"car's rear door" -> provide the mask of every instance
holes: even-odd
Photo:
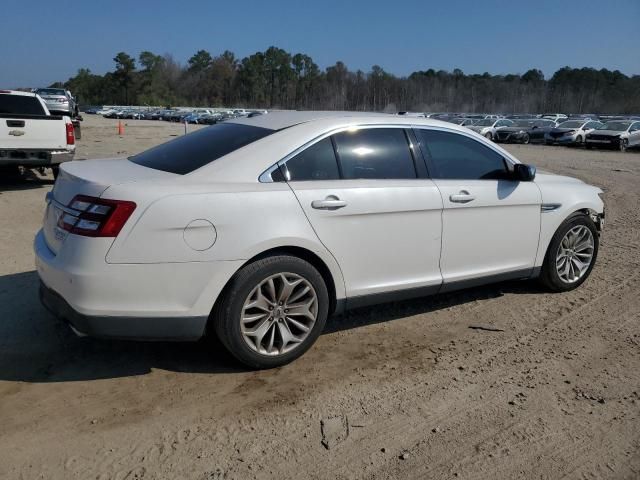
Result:
[[[347,295],[351,304],[368,303],[376,294],[411,289],[416,293],[436,291],[442,282],[439,266],[441,242],[441,224],[442,202],[439,192],[433,181],[427,178],[425,165],[421,157],[414,158],[410,141],[411,133],[402,128],[386,127],[363,127],[336,133],[319,140],[283,163],[281,168],[320,240],[337,260],[343,273]]]
[[[443,218],[442,251],[440,264],[444,285],[488,277],[502,278],[524,276],[532,271],[537,251],[540,227],[541,195],[536,183],[514,180],[508,169],[506,161],[499,151],[465,133],[444,129],[416,127],[415,131],[421,150],[426,156],[430,174],[442,194],[443,204]]]

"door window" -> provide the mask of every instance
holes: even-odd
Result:
[[[338,180],[340,176],[333,146],[330,138],[325,138],[304,150],[293,157],[286,162],[287,181],[333,180]]]
[[[416,132],[421,148],[430,161],[430,170],[432,178],[443,179],[466,179],[470,180],[485,179],[508,179],[508,172],[504,158],[500,154],[470,137],[460,134],[435,130],[417,129]]]
[[[417,177],[414,162],[404,130],[397,128],[369,128],[343,132],[333,135],[342,172],[343,179],[413,179]]]

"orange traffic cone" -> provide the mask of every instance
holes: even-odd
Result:
[[[124,125],[120,120],[118,123],[118,135],[124,135]]]

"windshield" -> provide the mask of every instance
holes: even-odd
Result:
[[[514,127],[519,127],[528,128],[533,126],[535,121],[536,120],[515,120],[513,124]]]
[[[61,89],[38,89],[37,92],[40,95],[51,95],[66,96],[65,90]]]
[[[603,126],[597,128],[600,130],[623,131],[626,131],[630,126],[632,122],[614,121],[610,122],[606,122]]]
[[[565,121],[558,125],[558,128],[579,128],[586,122],[582,121]]]
[[[494,119],[482,119],[484,120],[480,120],[474,123],[474,126],[491,126],[497,121]]]
[[[275,132],[275,130],[233,123],[224,123],[205,128],[155,147],[129,158],[134,163],[150,168],[178,174],[187,174],[238,149],[269,135]]]

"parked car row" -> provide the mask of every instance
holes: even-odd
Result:
[[[547,145],[561,145],[591,148],[595,147],[618,149],[622,151],[632,147],[640,147],[640,116],[599,116],[592,114],[567,115],[563,114],[514,114],[510,115],[478,114],[466,115],[445,113],[435,114],[408,112],[400,112],[399,115],[443,120],[457,125],[464,126],[497,143],[543,143]]]
[[[225,110],[200,108],[195,109],[175,108],[168,108],[112,107],[92,106],[84,109],[85,113],[102,115],[106,118],[125,119],[132,119],[161,120],[175,122],[197,124],[213,124],[230,119],[254,116],[259,114],[268,113],[264,110],[224,109]]]

